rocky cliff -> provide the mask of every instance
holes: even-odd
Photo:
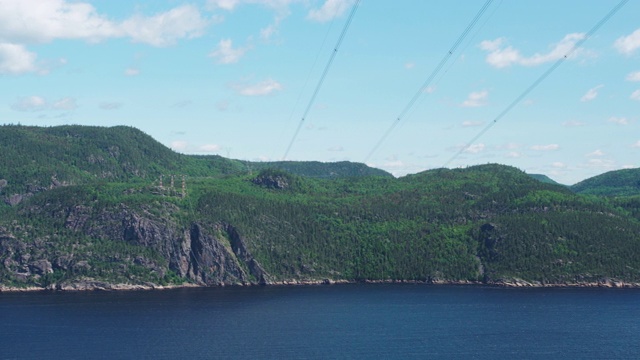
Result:
[[[151,273],[161,280],[171,273],[194,284],[206,285],[253,284],[268,284],[271,280],[270,276],[252,255],[239,233],[231,224],[217,223],[208,226],[195,222],[183,225],[171,219],[180,210],[169,202],[153,208],[144,206],[141,210],[135,210],[123,204],[101,209],[80,205],[67,209],[59,209],[57,216],[68,232],[63,237],[76,239],[73,244],[64,243],[54,235],[37,236],[34,230],[17,227],[12,230],[0,227],[0,255],[5,259],[1,266],[18,281],[33,281],[47,287],[73,287],[68,283],[56,284],[56,278],[52,275],[57,271],[79,275],[74,281],[86,282],[92,276],[105,277],[97,268],[105,261],[111,263],[109,267],[121,270],[124,277],[137,282],[126,273],[133,271]],[[100,257],[98,244],[123,242],[132,245],[132,249],[140,249],[140,254],[130,251],[117,249],[108,252],[107,258]],[[35,216],[44,211],[53,210],[45,208],[33,207],[28,210]]]

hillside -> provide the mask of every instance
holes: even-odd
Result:
[[[107,287],[111,284],[158,285],[188,282],[203,285],[289,283],[293,282],[409,280],[413,281],[502,283],[571,284],[620,281],[640,283],[640,223],[637,198],[625,198],[625,202],[576,194],[567,187],[538,181],[516,168],[493,164],[452,170],[436,169],[396,179],[367,169],[361,164],[297,163],[298,172],[313,176],[303,176],[275,167],[247,170],[246,163],[217,157],[187,156],[173,153],[132,128],[17,128],[17,142],[41,146],[35,152],[22,145],[24,153],[14,152],[23,162],[0,161],[0,179],[8,179],[1,194],[7,200],[0,208],[0,284],[6,286],[31,286],[63,289]],[[166,172],[189,174],[183,186],[181,180],[159,183],[158,176]],[[31,189],[39,183],[41,187],[13,203],[5,190]],[[114,131],[123,137],[103,139],[99,134]],[[79,142],[88,150],[68,153],[57,148],[74,150]],[[91,155],[103,157],[102,163],[88,161]],[[8,137],[2,145],[9,148],[14,138]],[[49,171],[66,170],[54,173],[58,182],[54,184]],[[97,176],[110,168],[110,176]],[[131,141],[135,133],[139,142]]]
[[[393,177],[390,173],[380,169],[370,167],[364,164],[345,161],[339,162],[326,163],[314,161],[278,161],[274,162],[248,162],[247,164],[250,168],[258,170],[272,168],[283,170],[290,173],[306,177],[325,179],[348,177],[377,176],[388,177]]]
[[[542,174],[527,174],[531,177],[535,179],[544,183],[546,183],[558,185],[563,185],[550,178],[546,175]]]
[[[577,193],[585,194],[609,196],[621,196],[640,195],[640,168],[634,169],[627,169],[612,171],[587,179],[571,186],[571,189]]]
[[[375,176],[392,176],[386,172],[360,164],[344,162],[337,163],[295,162],[254,163],[228,159],[215,155],[204,156],[179,154],[166,147],[138,129],[122,126],[108,128],[88,126],[35,127],[12,125],[0,126],[0,175],[0,196],[13,203],[19,202],[23,197],[59,186],[88,184],[98,181],[116,182],[121,181],[159,181],[161,175],[168,181],[172,175],[180,181],[180,177],[205,177],[244,174],[254,169],[277,168],[305,176],[324,178],[377,175]]]

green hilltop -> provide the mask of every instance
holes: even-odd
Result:
[[[612,171],[587,179],[570,187],[576,193],[609,196],[625,196],[640,195],[640,169],[627,169]]]
[[[350,281],[473,282],[491,284],[585,284],[621,282],[640,283],[640,201],[635,197],[612,198],[578,194],[565,186],[538,181],[516,168],[494,164],[458,169],[435,169],[397,179],[383,171],[355,163],[284,162],[252,163],[213,156],[196,156],[176,154],[139,130],[128,127],[107,128],[75,126],[44,128],[4,125],[0,130],[0,171],[0,285],[7,287],[32,286],[55,289],[99,288],[119,284],[150,286],[189,283],[204,285]]]

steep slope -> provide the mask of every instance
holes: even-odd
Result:
[[[546,183],[558,185],[562,185],[561,184],[550,178],[546,175],[542,174],[527,174],[531,177],[539,181]]]
[[[587,179],[571,186],[571,189],[577,193],[594,195],[615,196],[621,196],[640,195],[640,168],[634,169],[627,169],[612,171]]]
[[[25,192],[62,185],[84,183],[93,179],[116,180],[128,180],[134,178],[147,178],[154,177],[161,173],[175,171],[181,167],[180,156],[163,146],[141,131],[127,127],[104,128],[79,126],[64,126],[48,128],[17,126],[1,126],[0,131],[0,150],[3,155],[0,159],[0,177],[7,182],[6,191]]]
[[[166,147],[138,129],[124,126],[109,127],[78,126],[38,127],[7,125],[0,127],[0,198],[13,205],[34,194],[60,186],[88,184],[97,182],[140,181],[146,182],[159,181],[162,175],[168,183],[173,175],[179,182],[182,177],[203,177],[236,174],[245,174],[255,169],[271,167],[283,169],[306,176],[319,177],[365,176],[373,174],[383,176],[392,176],[381,170],[370,168],[363,164],[349,163],[300,163],[292,162],[270,163],[249,163],[213,155],[205,156],[179,154]]]
[[[161,284],[188,281],[206,285],[338,280],[478,281],[488,283],[508,283],[523,280],[534,283],[578,283],[617,280],[629,282],[640,282],[640,222],[623,209],[612,206],[606,199],[581,197],[563,186],[541,183],[515,168],[498,165],[483,165],[460,170],[437,169],[401,178],[374,177],[342,178],[328,180],[302,177],[279,170],[265,170],[250,176],[204,177],[189,180],[184,197],[179,190],[149,182],[119,183],[61,187],[34,195],[18,205],[0,209],[0,277],[2,284],[48,286],[65,289],[86,281],[114,283]]]
[[[395,179],[387,174],[356,163],[250,163],[213,156],[190,156],[177,154],[136,129],[125,127],[106,128],[69,126],[50,128],[0,126],[0,178],[0,279],[0,285],[64,288],[101,287],[105,284],[163,284],[187,282],[208,285],[338,280],[387,280],[507,282],[568,283],[611,281],[640,282],[640,216],[637,197],[604,198],[580,196],[564,186],[541,182],[515,168],[494,164],[458,169],[437,169]],[[626,186],[635,173],[621,173],[626,181],[604,183]]]

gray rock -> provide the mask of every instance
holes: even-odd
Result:
[[[41,259],[33,262],[29,264],[29,268],[31,272],[39,275],[43,275],[53,273],[53,270],[52,265],[49,261],[45,259]]]

